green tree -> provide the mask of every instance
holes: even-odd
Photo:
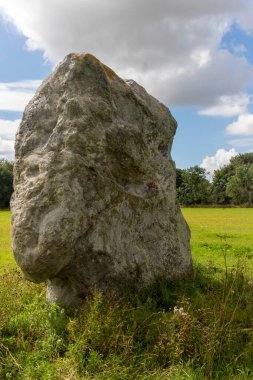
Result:
[[[9,207],[11,195],[13,191],[13,163],[6,161],[8,160],[0,159],[0,208],[5,208]]]
[[[213,178],[211,199],[213,203],[218,204],[227,204],[231,203],[231,201],[235,202],[235,200],[232,196],[232,192],[226,189],[230,180],[230,178],[234,176],[238,167],[244,165],[253,164],[253,153],[246,153],[244,154],[240,154],[236,156],[231,159],[230,163],[215,171]]]
[[[201,204],[205,204],[209,203],[210,199],[210,192],[211,186],[209,182],[206,177],[206,173],[205,169],[196,166],[181,170],[177,172],[177,185],[178,183],[177,191],[178,199],[181,204],[186,205]]]
[[[243,205],[243,204],[247,205],[252,206],[253,202],[253,164],[245,164],[237,166],[236,170],[234,175],[230,177],[227,183],[226,190],[226,194],[231,197],[234,204]]]
[[[182,177],[183,169],[178,169],[177,167],[176,172],[176,188],[178,188],[182,185],[183,181]]]
[[[239,154],[231,159],[230,164],[231,165],[235,168],[240,165],[249,164],[253,164],[253,152],[248,152],[250,153]]]
[[[212,188],[212,192],[211,197],[212,203],[217,204],[229,204],[231,200],[226,191],[227,185],[229,178],[234,175],[234,169],[231,165],[228,165],[216,170],[213,177]]]

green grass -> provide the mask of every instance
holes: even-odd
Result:
[[[226,252],[228,265],[230,269],[239,262],[252,274],[253,264],[253,209],[249,208],[228,208],[224,209],[218,208],[184,208],[183,213],[191,229],[191,245],[193,258],[195,264],[201,264],[208,267],[212,267],[214,272],[217,268],[217,272],[224,270],[224,251]],[[8,264],[15,264],[11,252],[10,227],[10,211],[0,211],[0,268],[4,267]]]
[[[191,243],[192,253],[195,264],[199,263],[209,268],[217,273],[224,270],[224,255],[226,255],[227,265],[230,270],[239,264],[247,271],[249,275],[253,275],[253,209],[251,208],[196,208],[185,208],[183,213],[191,229]]]
[[[193,258],[195,264],[200,264],[217,270],[217,272],[224,270],[224,251],[227,257],[228,268],[233,268],[239,262],[245,266],[246,270],[252,274],[253,266],[253,209],[249,208],[228,208],[224,209],[218,208],[184,208],[183,213],[191,229],[191,245]],[[10,211],[0,211],[0,268],[4,267],[8,264],[15,264],[11,252],[10,227]]]
[[[11,245],[10,224],[10,212],[8,211],[0,211],[0,271],[6,264],[13,265],[14,261],[12,256]]]
[[[24,281],[11,256],[9,226],[10,216],[8,212],[0,212],[0,379],[51,380],[57,379],[146,380],[176,380],[233,379],[238,380],[253,379],[253,287],[251,250],[252,244],[253,211],[249,209],[183,209],[184,214],[190,225],[192,232],[192,246],[195,274],[193,278],[175,283],[169,283],[158,281],[148,288],[141,290],[135,295],[130,289],[120,298],[109,294],[105,296],[96,290],[86,301],[82,310],[69,315],[57,305],[48,305],[45,301],[45,286]],[[224,263],[227,259],[227,269]]]

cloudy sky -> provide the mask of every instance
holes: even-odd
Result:
[[[253,150],[253,0],[79,0],[0,0],[0,156],[13,159],[14,136],[25,106],[39,84],[52,70],[55,65],[67,54],[74,51],[85,51],[93,54],[124,78],[132,78],[144,86],[149,92],[167,105],[178,121],[178,129],[173,148],[173,157],[178,167],[184,168],[194,165],[201,165],[211,171],[228,162],[233,155]]]

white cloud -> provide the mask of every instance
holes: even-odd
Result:
[[[233,44],[229,47],[231,47],[234,53],[239,54],[244,54],[248,52],[248,51],[245,45],[241,44]]]
[[[216,105],[206,108],[200,111],[199,114],[209,116],[220,116],[229,117],[239,115],[243,113],[246,113],[248,105],[249,105],[250,101],[250,96],[242,93],[242,94],[235,95],[229,96],[223,96],[221,97]]]
[[[22,112],[34,93],[36,88],[38,87],[41,82],[40,80],[28,80],[24,81],[5,83],[0,81],[0,110],[15,112]]]
[[[6,120],[0,119],[0,158],[5,158],[11,160],[15,159],[14,158],[14,146],[15,136],[16,132],[21,120]]]
[[[244,148],[253,147],[253,137],[247,137],[249,138],[244,138],[232,140],[229,141],[229,144],[235,147],[242,148]]]
[[[57,0],[0,0],[0,7],[3,13],[27,39],[27,45],[31,50],[38,49],[43,51],[46,58],[55,63],[72,51],[84,51],[92,53],[124,77],[132,77],[146,87],[148,91],[168,104],[181,105],[191,104],[206,107],[222,96],[230,96],[243,92],[252,78],[252,67],[246,58],[236,56],[220,48],[222,37],[235,21],[244,29],[253,28],[253,8],[251,0],[214,0],[210,1],[196,0],[155,0],[83,0],[66,0],[61,2]]]
[[[4,158],[9,160],[13,160],[14,158],[14,141],[6,140],[5,140],[0,137],[0,158]]]
[[[209,50],[205,49],[197,49],[192,52],[191,57],[196,64],[200,67],[203,67],[207,65],[211,60],[211,55]]]
[[[228,134],[235,135],[253,135],[253,114],[245,113],[247,114],[243,114],[238,117],[238,120],[232,123],[227,126],[226,131]]]
[[[12,142],[15,138],[15,136],[16,132],[21,120],[17,119],[19,120],[10,121],[12,120],[6,120],[0,119],[0,138],[2,138],[4,140],[12,140]]]
[[[214,171],[223,166],[228,164],[230,162],[231,158],[237,155],[238,154],[234,148],[231,149],[227,151],[224,149],[218,149],[215,155],[213,156],[207,156],[203,159],[201,165],[200,163],[200,167],[204,168],[212,176],[214,173]]]

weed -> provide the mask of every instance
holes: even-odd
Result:
[[[168,288],[168,283],[160,281],[135,295],[118,298],[111,295],[106,296],[95,290],[93,296],[87,299],[82,310],[76,315],[68,316],[62,309],[55,305],[47,305],[44,300],[44,289],[40,286],[35,286],[23,281],[18,271],[5,272],[1,279],[0,338],[0,372],[3,379],[59,379],[64,378],[81,379],[85,378],[118,379],[163,379],[168,375],[176,379],[186,378],[213,379],[217,378],[232,379],[252,371],[253,339],[253,308],[252,303],[253,287],[240,268],[223,273],[227,281],[213,280],[207,269],[198,267],[195,272],[195,278],[183,285],[175,283]],[[16,288],[17,298],[10,294]],[[157,299],[152,298],[155,292]]]
[[[253,370],[253,278],[248,269],[252,262],[245,256],[250,255],[248,239],[246,245],[241,241],[235,245],[232,237],[223,236],[214,241],[198,240],[193,246],[202,250],[201,254],[210,255],[210,259],[199,260],[196,255],[194,277],[178,282],[169,282],[159,279],[148,287],[134,294],[131,289],[126,289],[125,294],[120,297],[110,294],[105,295],[95,289],[92,295],[87,299],[79,313],[75,315],[69,315],[60,307],[45,303],[45,285],[37,285],[24,281],[19,270],[11,267],[0,272],[0,379],[32,379],[56,380],[65,379],[138,380],[231,379],[240,380],[252,378]],[[240,253],[238,261],[234,254]]]

